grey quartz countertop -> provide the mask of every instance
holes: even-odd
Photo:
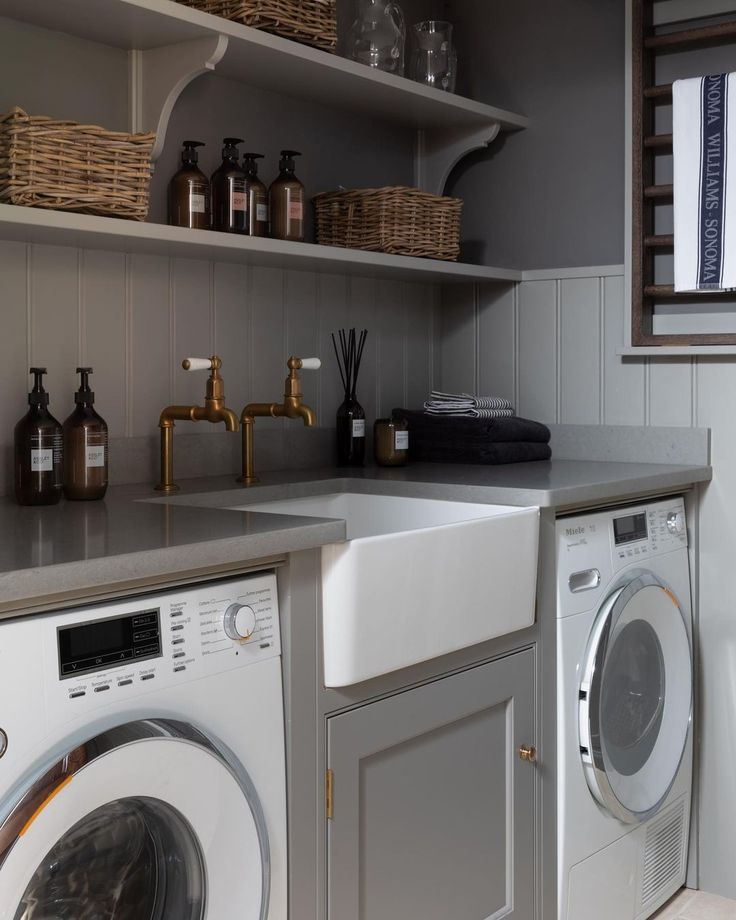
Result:
[[[120,591],[202,574],[233,571],[254,561],[284,558],[288,553],[343,541],[346,527],[342,521],[228,510],[234,505],[343,490],[513,505],[535,505],[563,510],[680,489],[711,478],[711,467],[667,464],[556,460],[494,467],[426,464],[397,469],[357,469],[348,476],[333,469],[265,473],[260,484],[245,490],[235,486],[231,477],[188,481],[174,498],[157,497],[149,485],[112,487],[103,502],[63,502],[57,506],[37,508],[19,507],[10,499],[0,500],[0,615],[5,616]]]

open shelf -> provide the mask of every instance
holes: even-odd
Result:
[[[266,267],[420,282],[456,282],[521,281],[521,271],[321,246],[313,244],[288,242],[170,226],[2,204],[0,208],[0,239],[83,248],[256,265]]]
[[[419,128],[479,127],[490,121],[498,122],[503,130],[523,129],[529,124],[526,117],[419,84],[408,79],[384,73],[329,53],[198,11],[169,0],[23,0],[0,0],[0,15],[42,27],[130,50],[148,50],[203,38],[227,36],[229,46],[217,67],[217,73],[282,94],[305,98],[319,103],[370,113],[383,119]]]

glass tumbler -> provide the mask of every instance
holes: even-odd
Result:
[[[416,23],[413,27],[414,49],[411,60],[410,77],[416,81],[449,92],[455,92],[457,72],[457,54],[452,41],[453,27],[449,22],[437,20],[429,20]]]

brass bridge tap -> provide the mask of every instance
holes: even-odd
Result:
[[[225,406],[224,382],[219,372],[222,365],[221,359],[217,355],[210,358],[187,358],[182,361],[182,366],[186,371],[211,370],[208,378],[204,406],[169,406],[162,411],[159,422],[161,433],[161,480],[155,489],[165,493],[179,492],[179,487],[173,480],[173,431],[176,421],[186,420],[193,421],[207,421],[213,423],[224,423],[227,431],[234,432],[239,429],[239,422],[236,414]]]
[[[303,397],[300,386],[299,370],[317,370],[322,366],[319,358],[303,359],[293,356],[288,359],[289,376],[286,378],[283,403],[251,403],[244,408],[240,420],[242,428],[242,476],[236,480],[247,486],[258,482],[254,468],[254,447],[253,442],[255,417],[287,418],[294,419],[301,418],[307,427],[314,427],[316,423],[316,416],[313,410],[302,402]]]

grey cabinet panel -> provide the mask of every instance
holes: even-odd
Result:
[[[535,910],[534,828],[536,769],[518,758],[521,744],[535,744],[535,685],[534,652],[530,649],[328,719],[328,766],[333,772],[333,817],[328,823],[328,920],[501,920],[532,920]]]

